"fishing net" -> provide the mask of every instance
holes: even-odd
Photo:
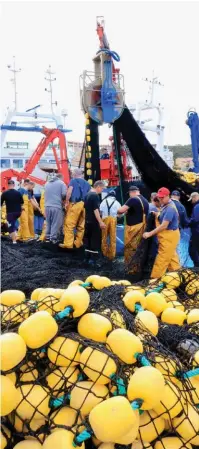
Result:
[[[21,325],[28,317],[35,316],[38,311],[48,311],[50,315],[57,323],[57,331],[47,342],[36,348],[28,348],[24,357],[14,367],[1,371],[14,383],[20,397],[16,406],[12,412],[2,418],[2,433],[7,441],[10,449],[20,440],[33,438],[41,443],[51,435],[61,429],[69,430],[74,445],[79,446],[84,438],[87,449],[92,448],[97,444],[94,431],[89,418],[91,410],[98,404],[104,403],[108,398],[127,397],[139,417],[139,431],[135,439],[156,449],[168,449],[168,438],[178,438],[178,449],[189,447],[188,443],[199,446],[199,426],[198,411],[199,397],[198,376],[189,375],[197,366],[195,355],[199,349],[198,320],[192,322],[187,317],[184,325],[166,323],[162,319],[162,314],[157,312],[158,331],[155,336],[150,330],[150,323],[142,321],[142,308],[138,298],[133,311],[124,298],[132,292],[144,292],[147,296],[154,293],[161,294],[170,303],[176,294],[179,305],[184,306],[188,317],[199,305],[199,274],[198,270],[183,270],[168,274],[152,283],[146,280],[133,285],[125,281],[116,281],[110,286],[97,290],[92,283],[86,282],[84,288],[88,289],[90,302],[85,314],[97,314],[96,328],[92,338],[84,337],[80,331],[81,316],[74,318],[72,308],[66,317],[58,312],[60,299],[46,290],[42,294],[42,299],[34,300],[27,299],[21,303],[10,307],[2,305],[2,335],[11,332],[17,333]],[[150,408],[142,409],[144,391],[141,383],[138,396],[131,400],[128,389],[132,378],[139,369],[148,366],[154,367],[164,376],[165,386],[165,393],[160,402]],[[124,330],[136,335],[139,341],[139,350],[134,353],[135,361],[130,363],[123,359],[124,344],[119,348],[120,356],[112,349],[110,338],[112,331]],[[107,330],[103,331],[106,335],[105,341],[95,341],[95,333],[100,327],[100,317],[106,321]],[[131,448],[131,444],[115,444],[116,449]],[[150,378],[142,378],[145,385],[150,392]],[[157,386],[153,385],[153,397]],[[146,311],[151,308],[146,305]],[[185,437],[187,446],[184,446]]]

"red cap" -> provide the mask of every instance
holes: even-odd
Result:
[[[170,193],[169,189],[168,189],[164,187],[163,187],[159,189],[157,193],[157,196],[160,198],[164,198],[165,196],[169,196],[170,194]]]

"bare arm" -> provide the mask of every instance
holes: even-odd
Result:
[[[67,191],[66,198],[66,206],[68,204],[72,194],[73,188],[73,186],[69,186]]]
[[[97,210],[94,210],[94,213],[97,220],[100,226],[101,229],[102,227],[102,229],[106,227],[105,223],[102,221],[99,211],[99,209],[95,209]]]
[[[120,207],[117,212],[119,216],[120,215],[123,214],[127,212],[129,208],[127,205],[124,205]]]
[[[144,238],[146,239],[151,237],[161,232],[162,231],[167,229],[169,224],[169,221],[166,221],[166,220],[161,223],[163,224],[161,224],[153,230],[149,232],[145,232],[143,235]]]

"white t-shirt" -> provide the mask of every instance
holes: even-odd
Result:
[[[116,197],[108,197],[101,202],[100,206],[100,210],[102,218],[104,218],[110,216],[115,217],[117,216],[117,212],[121,205],[115,198]],[[109,206],[110,207],[111,206],[110,210],[108,212],[108,206]],[[108,204],[108,205],[107,207],[107,202]]]

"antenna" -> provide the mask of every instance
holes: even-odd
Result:
[[[158,77],[154,76],[154,70],[152,74],[152,78],[151,80],[147,78],[146,78],[142,80],[149,83],[149,103],[146,99],[146,103],[152,105],[154,100],[154,93],[155,85],[164,86],[158,79]]]
[[[46,81],[49,82],[49,89],[45,88],[45,91],[49,93],[50,95],[50,101],[51,111],[53,114],[53,105],[56,105],[57,107],[57,101],[53,102],[53,95],[52,86],[52,82],[56,81],[56,78],[52,76],[55,75],[55,72],[52,72],[51,69],[51,65],[49,65],[49,66],[46,72],[44,72],[48,75],[45,78]]]
[[[13,83],[14,89],[14,99],[15,111],[17,111],[17,84],[16,80],[17,76],[17,73],[21,72],[21,69],[16,69],[15,55],[14,57],[13,55],[13,65],[7,65],[7,68],[13,73],[13,77],[10,81]]]

